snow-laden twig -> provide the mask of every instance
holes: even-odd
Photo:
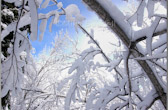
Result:
[[[131,50],[130,50],[133,57],[139,57],[144,55],[140,52],[139,48],[137,49],[136,43],[132,43],[139,39],[140,40],[147,39],[146,34],[149,34],[149,30],[151,31],[152,37],[158,35],[162,34],[166,32],[166,21],[164,20],[159,20],[160,17],[155,17],[158,18],[152,21],[154,22],[150,23],[154,26],[150,28],[151,25],[138,30],[134,32],[134,35],[132,40],[130,40],[131,36],[129,33],[130,27],[123,23],[125,20],[118,10],[114,5],[110,3],[112,1],[106,0],[105,1],[99,0],[93,0],[91,1],[87,0],[83,0],[90,8],[98,14],[100,18],[102,18],[109,27],[115,32],[125,45],[127,47],[129,47],[130,42],[135,45],[131,45]],[[163,89],[161,85],[158,81],[154,74],[154,73],[149,65],[146,61],[142,60],[137,60],[137,61],[145,72],[147,73],[147,75],[153,84],[156,90],[160,97],[161,101],[164,105],[166,107],[165,95]],[[151,45],[151,41],[150,43],[145,44],[149,46]],[[117,19],[116,15],[121,18],[119,19]],[[123,28],[126,27],[127,29]],[[113,12],[117,12],[117,14],[116,13]],[[112,23],[116,22],[115,23],[115,24]],[[149,47],[148,50],[150,50]],[[122,27],[121,25],[122,23]],[[119,15],[118,14],[119,12]],[[156,21],[158,22],[155,22]],[[151,38],[151,35],[150,36]]]
[[[167,52],[162,53],[156,54],[155,54],[151,56],[142,57],[136,58],[133,59],[137,60],[147,60],[152,59],[165,58],[167,57]]]

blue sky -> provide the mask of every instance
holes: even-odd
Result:
[[[60,22],[57,24],[56,25],[54,24],[52,28],[52,32],[49,32],[49,28],[48,27],[51,20],[51,18],[48,20],[46,30],[44,34],[43,39],[41,42],[39,40],[33,41],[31,41],[33,48],[35,48],[36,52],[35,55],[39,54],[40,52],[41,51],[42,51],[45,46],[50,47],[53,45],[50,43],[54,41],[54,38],[57,32],[59,32],[59,30],[63,29],[65,31],[67,30],[70,36],[70,37],[74,38],[73,37],[78,35],[78,33],[76,33],[75,29],[72,23],[67,22],[65,18],[65,15],[64,15],[62,16],[61,16],[59,20]],[[69,5],[72,4],[76,4],[80,10],[81,14],[87,19],[91,19],[93,17],[97,15],[92,11],[88,10],[84,3],[82,3],[82,0],[58,0],[56,1],[61,2],[63,3],[63,7],[65,8]],[[57,8],[57,6],[52,6],[48,7],[44,9],[38,9],[38,13],[46,13],[52,10],[56,10]],[[121,0],[113,0],[111,1],[119,7],[123,7],[123,1]],[[41,21],[39,21],[38,26],[39,26]],[[38,29],[38,35],[39,37],[39,33],[40,33]],[[50,2],[50,5],[54,3]]]

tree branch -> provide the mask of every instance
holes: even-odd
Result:
[[[126,33],[125,33],[114,19],[115,18],[112,18],[108,12],[95,0],[83,0],[91,9],[95,11],[102,20],[105,21],[106,24],[115,32],[125,45],[127,47],[129,47],[130,40]],[[163,90],[162,86],[161,86],[149,65],[148,65],[146,61],[137,61],[139,64],[143,69],[146,73],[150,80],[154,86],[157,92],[161,99],[161,101],[163,104],[166,109],[167,104],[166,106],[166,95]],[[136,50],[137,50],[136,52],[132,52],[131,54],[135,57],[143,56],[142,55],[137,49],[136,45],[135,47],[131,49]],[[115,22],[115,26],[114,24]]]

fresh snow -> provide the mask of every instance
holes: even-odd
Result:
[[[148,17],[151,18],[153,16],[154,12],[154,2],[156,2],[152,0],[148,0],[147,7],[148,13]]]
[[[42,3],[41,8],[46,8],[48,5],[50,1],[51,0],[45,0],[43,4]]]
[[[34,0],[29,0],[30,13],[31,19],[31,33],[30,37],[32,41],[37,40],[37,36],[38,24],[37,25],[38,21],[37,8],[36,4]]]
[[[80,13],[80,11],[77,5],[73,4],[68,5],[65,9],[66,14],[66,18],[68,21],[78,23],[79,22],[80,23],[85,19]]]
[[[86,110],[95,109],[95,110],[102,109],[125,109],[132,110],[133,103],[138,109],[145,110],[150,106],[154,99],[158,97],[154,87],[147,76],[144,71],[137,62],[137,60],[145,60],[148,64],[162,87],[165,93],[167,89],[166,85],[167,79],[166,81],[167,45],[166,46],[167,38],[167,34],[163,34],[158,36],[153,37],[153,33],[167,29],[165,18],[160,17],[167,17],[165,11],[166,5],[166,1],[162,0],[160,1],[142,1],[137,13],[127,20],[121,11],[109,0],[97,0],[117,23],[130,39],[130,41],[135,41],[140,38],[147,37],[146,42],[143,41],[137,44],[137,51],[142,53],[142,55],[135,58],[131,55],[128,63],[129,69],[129,73],[127,73],[125,67],[127,66],[126,61],[128,57],[129,48],[122,47],[125,50],[119,53],[122,44],[120,44],[120,40],[117,39],[118,45],[111,43],[110,40],[116,40],[114,37],[118,35],[110,34],[108,40],[104,40],[107,35],[101,33],[102,30],[91,29],[90,36],[86,38],[90,39],[86,47],[90,47],[81,52],[80,53],[76,45],[78,44],[68,37],[62,37],[62,31],[58,37],[58,42],[55,41],[53,48],[46,51],[46,54],[42,54],[38,55],[38,61],[32,59],[30,52],[31,47],[29,38],[27,36],[27,30],[22,31],[18,29],[16,30],[17,23],[19,28],[29,24],[31,25],[31,31],[30,40],[37,40],[37,24],[38,20],[42,20],[39,28],[40,32],[39,40],[42,41],[47,24],[50,18],[49,30],[52,31],[52,25],[59,23],[59,18],[62,14],[63,3],[61,2],[56,3],[58,8],[57,10],[52,10],[45,14],[37,14],[37,8],[47,8],[49,4],[50,0],[45,0],[43,3],[42,0],[28,0],[28,6],[23,7],[29,12],[26,12],[21,16],[20,21],[15,21],[8,25],[1,23],[3,25],[4,29],[1,34],[1,41],[3,41],[8,34],[13,31],[17,31],[15,36],[14,43],[10,43],[7,51],[10,55],[6,57],[1,52],[2,68],[2,85],[3,83],[1,99],[7,94],[10,89],[11,93],[11,109],[24,109],[30,103],[26,103],[32,100],[35,101],[30,104],[30,109],[50,109],[63,109],[67,110],[74,109]],[[65,16],[67,21],[74,23],[76,28],[85,18],[81,14],[78,6],[74,4],[70,4],[65,9]],[[163,109],[161,102],[156,101],[152,106],[152,108],[157,107]],[[10,3],[13,3],[18,6],[21,5],[21,1],[11,0],[4,0]],[[71,47],[75,50],[69,54],[64,48],[70,48]],[[5,9],[4,12],[10,16],[14,16],[12,12]],[[109,43],[111,48],[104,46],[103,42]],[[129,79],[131,82],[132,91],[129,91]],[[118,47],[113,53],[112,45]],[[106,51],[112,52],[108,55]],[[115,57],[111,58],[111,53]],[[128,96],[129,92],[131,92],[131,96]],[[67,45],[72,42],[71,46]],[[109,28],[102,28],[107,30]],[[160,12],[161,9],[163,13]]]
[[[57,6],[60,10],[63,6],[62,2],[59,2],[57,5]]]
[[[39,37],[39,41],[42,41],[44,34],[47,24],[47,19],[43,19],[41,22],[40,27],[39,29],[41,33]]]
[[[155,54],[151,56],[142,57],[138,58],[134,58],[134,59],[139,60],[147,60],[152,59],[165,58],[167,57],[167,52],[165,52],[163,53]]]
[[[8,16],[12,16],[10,17],[14,18],[14,14],[11,10],[7,9],[3,9],[2,11],[3,15]]]
[[[2,31],[1,36],[1,41],[11,32],[15,30],[16,26],[16,22],[14,22],[10,24],[6,27],[6,29]]]
[[[135,31],[134,32],[134,38],[133,36],[132,41],[136,41],[138,39],[142,37],[145,37],[147,34],[149,30],[150,29],[147,29],[151,27],[149,26],[147,27],[146,27],[142,29]],[[167,26],[165,22],[167,21],[162,22],[164,23],[159,23],[159,24],[155,30],[155,32],[158,32],[163,30],[167,28]]]
[[[154,22],[152,24],[148,29],[147,31],[149,32],[146,34],[147,38],[146,43],[147,50],[150,56],[151,54],[152,56],[152,41],[153,33],[154,33],[156,28],[159,23],[161,18],[160,17],[156,17]]]
[[[114,20],[122,29],[126,34],[128,37],[131,37],[131,33],[130,29],[131,31],[131,26],[130,25],[126,20],[125,16],[124,15],[111,1],[112,0],[95,0],[101,4],[102,7],[103,5],[103,8],[111,15]]]
[[[137,23],[139,27],[141,27],[143,23],[144,11],[144,7],[145,9],[146,4],[145,0],[141,1],[141,3],[139,9],[138,7],[137,14]]]
[[[23,17],[20,18],[20,23],[19,21],[18,27],[22,27],[31,23],[31,19],[30,12],[26,13]]]
[[[18,0],[3,0],[9,3],[12,3]]]

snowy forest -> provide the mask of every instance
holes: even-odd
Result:
[[[82,24],[89,17],[83,15],[79,5],[74,4],[75,0],[68,0],[73,2],[67,6],[63,4],[67,1],[65,0],[2,0],[1,3],[1,85],[1,109],[4,110],[166,110],[167,108],[167,45],[167,0],[120,0],[123,2],[127,2],[131,11],[121,11],[117,5],[113,3],[115,0],[79,0],[85,7],[89,11],[90,11],[96,15],[104,25],[103,30],[111,33],[107,40],[105,40],[106,34],[100,36],[96,26],[91,29]],[[81,36],[77,34],[79,38],[84,37],[88,40],[83,49],[79,49],[80,45],[83,41],[73,37],[66,31],[57,29],[57,33],[51,48],[44,48],[37,56],[33,55],[34,46],[32,46],[32,42],[37,41],[43,41],[44,37],[51,38],[45,35],[46,30],[53,32],[53,26],[57,26],[63,16],[66,22],[72,23],[76,33],[82,32],[84,36]],[[47,10],[48,7],[54,7],[50,11],[43,13],[39,12],[40,9]],[[106,42],[110,46],[107,48],[103,46]],[[137,4],[136,6],[132,1],[133,1]]]

